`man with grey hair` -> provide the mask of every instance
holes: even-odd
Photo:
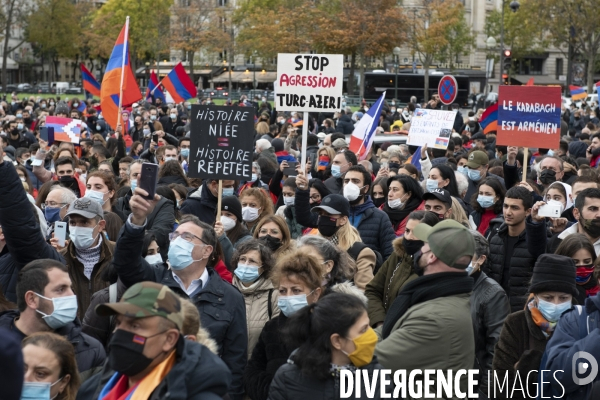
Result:
[[[0,289],[8,300],[16,303],[17,299],[16,292],[16,285],[19,272],[29,262],[39,259],[52,259],[64,263],[62,256],[50,245],[46,241],[41,232],[37,214],[33,206],[29,203],[25,190],[14,166],[9,162],[5,162],[0,157]],[[3,151],[0,141],[0,155]]]
[[[261,157],[268,159],[272,161],[276,164],[278,164],[274,149],[269,141],[265,139],[260,139],[256,141],[255,148],[255,152]]]
[[[490,256],[489,243],[478,231],[471,230],[475,243],[475,252],[467,271],[474,280],[474,285],[470,304],[475,340],[475,358],[474,369],[479,370],[478,388],[481,398],[487,398],[489,382],[487,373],[492,370],[492,364],[495,346],[498,341],[504,321],[510,312],[510,306],[507,295],[501,286],[482,271],[482,267],[487,264]]]
[[[373,174],[373,166],[371,162],[367,160],[362,160],[358,162],[358,164],[363,166],[370,174]]]
[[[48,225],[47,234],[47,238],[48,240],[52,238],[55,224],[54,223],[58,221],[62,221],[67,212],[68,205],[78,198],[76,195],[71,189],[59,185],[55,185],[50,190],[45,202],[41,205]]]

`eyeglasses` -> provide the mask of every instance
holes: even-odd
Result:
[[[179,237],[180,237],[186,241],[191,242],[194,238],[200,241],[204,244],[206,244],[201,238],[188,232],[178,233],[180,232],[173,232],[169,234],[169,240],[172,241]]]
[[[44,203],[41,204],[41,209],[43,210],[48,207],[54,208],[59,207],[61,208],[68,204],[69,203],[59,203],[52,201]]]

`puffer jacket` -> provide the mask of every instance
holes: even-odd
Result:
[[[291,354],[289,361],[279,369],[276,374],[271,385],[268,398],[271,400],[327,400],[340,398],[340,380],[339,376],[332,376],[325,380],[321,380],[305,375],[294,362],[296,354]],[[374,356],[369,364],[359,369],[362,371],[366,371],[370,379],[361,380],[360,396],[353,389],[351,398],[358,399],[381,399],[381,385],[379,379],[375,380],[373,376],[376,370],[384,369]],[[365,382],[373,383],[372,389],[372,394],[368,394],[365,386]],[[393,388],[389,385],[386,390],[391,396]]]
[[[64,337],[73,345],[75,352],[75,356],[80,376],[82,382],[101,370],[103,364],[106,358],[106,354],[104,349],[100,342],[93,338],[82,332],[81,324],[78,318],[63,327],[53,331],[55,333]],[[7,329],[18,333],[21,340],[26,336],[18,330],[14,324],[15,319],[20,316],[19,310],[10,310],[0,314],[0,326]]]
[[[368,299],[368,313],[371,325],[374,326],[380,322],[384,322],[387,311],[404,285],[418,277],[413,270],[413,257],[406,253],[402,244],[403,239],[398,237],[393,243],[394,251],[381,267],[372,280],[366,287],[365,294]]]
[[[487,372],[492,370],[492,365],[494,354],[494,348],[499,339],[501,331],[504,321],[510,312],[510,306],[506,294],[502,288],[497,282],[490,278],[483,272],[477,272],[472,275],[475,280],[473,291],[471,297],[471,312],[473,323],[475,342],[475,364],[474,369],[480,371],[478,380],[479,398],[487,399],[488,387],[488,377]]]
[[[63,257],[50,245],[46,241],[40,229],[40,225],[34,206],[30,204],[15,167],[10,163],[3,161],[0,165],[0,226],[2,226],[6,244],[0,255],[0,287],[9,301],[17,303],[16,284],[19,271],[29,262],[39,259],[52,259],[64,263]]]
[[[181,214],[192,214],[198,217],[202,221],[212,226],[216,220],[217,199],[210,191],[207,185],[209,181],[205,181],[201,187],[189,193],[187,199],[182,204],[180,210]]]
[[[94,312],[97,305],[110,302],[109,286],[96,292],[91,296],[90,303],[85,313],[82,323],[82,328],[83,332],[96,339],[106,348],[114,330],[115,326],[114,318],[104,317],[99,316]],[[115,301],[119,301],[127,288],[119,279],[117,282],[117,291]]]
[[[372,250],[377,251],[382,255],[383,259],[387,259],[393,252],[392,242],[396,239],[396,236],[390,220],[386,213],[376,208],[369,195],[363,204],[350,208],[349,222],[357,229],[363,242]]]
[[[246,309],[246,318],[248,330],[248,357],[250,357],[254,348],[258,341],[262,330],[266,322],[279,315],[280,311],[278,307],[278,292],[274,287],[270,279],[261,277],[258,281],[254,282],[251,286],[247,287],[234,275],[232,284],[241,292],[244,297]]]
[[[148,400],[170,399],[175,400],[219,400],[226,394],[231,383],[231,374],[224,363],[206,347],[198,343],[189,340],[185,340],[180,336],[176,346],[176,360],[174,365],[148,398]],[[82,400],[97,399],[104,387],[115,373],[110,368],[107,363],[101,373],[97,374],[82,385],[79,390],[76,398]]]
[[[545,252],[545,241],[546,237],[545,224],[532,224],[527,221],[526,228],[519,236],[514,248],[510,263],[508,283],[508,287],[503,287],[509,298],[511,308],[511,312],[522,310],[525,305],[529,286],[535,262],[539,256]],[[490,263],[483,270],[489,277],[493,279],[501,285],[503,280],[505,252],[505,245],[508,235],[508,227],[504,222],[500,227],[496,229],[496,233],[490,238]]]
[[[77,295],[78,309],[78,318],[83,321],[85,314],[90,304],[92,295],[96,292],[109,286],[110,282],[103,280],[103,273],[109,266],[112,262],[114,253],[115,243],[107,240],[102,240],[100,247],[100,259],[93,269],[89,280],[84,273],[84,266],[77,257],[76,250],[72,240],[67,247],[60,251],[61,255],[65,258],[65,262],[68,269],[74,293]]]

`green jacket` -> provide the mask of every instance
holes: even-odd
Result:
[[[413,257],[406,253],[402,244],[402,238],[397,238],[393,243],[394,251],[384,263],[371,281],[365,288],[365,294],[368,299],[368,315],[372,326],[384,321],[387,311],[404,285],[418,277],[413,271]]]
[[[443,297],[417,304],[409,308],[403,316],[394,325],[390,334],[384,341],[381,336],[381,327],[376,330],[379,337],[379,342],[376,347],[375,354],[383,367],[394,370],[406,370],[407,378],[411,371],[418,369],[452,370],[454,376],[461,369],[467,370],[473,368],[475,357],[475,345],[470,306],[470,293],[452,296]],[[461,390],[465,393],[468,389],[466,373],[461,380]],[[431,387],[431,392],[436,393],[437,389],[435,384]]]

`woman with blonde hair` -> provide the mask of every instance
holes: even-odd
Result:
[[[290,232],[286,222],[281,216],[273,215],[269,215],[260,220],[260,221],[255,227],[253,235],[254,238],[259,240],[269,248],[272,250],[274,259],[278,260],[280,256],[287,254],[295,248],[295,242],[292,240]]]
[[[471,225],[467,216],[463,208],[457,198],[452,197],[452,203],[451,212],[449,218],[455,220],[463,225],[468,228],[476,230],[477,228],[475,224]]]
[[[312,166],[313,170],[312,175],[313,177],[318,178],[324,181],[331,176],[330,167],[332,163],[335,156],[335,150],[331,147],[323,147],[318,150],[316,159]]]
[[[46,398],[60,400],[75,400],[77,392],[81,383],[76,363],[74,347],[66,338],[51,332],[39,332],[26,337],[22,342],[22,347],[25,370],[24,384],[21,398],[38,398],[40,386],[45,384]]]
[[[257,226],[261,219],[274,214],[273,203],[264,189],[260,188],[250,187],[245,189],[241,192],[239,197],[242,207],[242,218],[250,232],[254,233]]]

